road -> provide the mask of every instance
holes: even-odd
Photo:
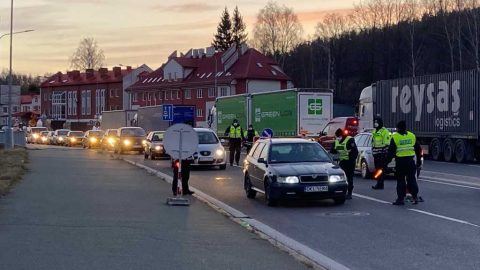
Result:
[[[191,207],[172,207],[164,204],[171,191],[170,186],[145,172],[118,159],[93,151],[56,147],[34,146],[37,150],[29,151],[30,158],[29,171],[11,194],[0,199],[0,268],[12,270],[19,269],[183,269],[307,269],[309,268],[256,235],[246,230],[196,199],[191,197]]]
[[[390,204],[396,197],[394,180],[387,180],[385,190],[377,191],[370,188],[374,184],[372,180],[355,179],[354,199],[341,206],[335,206],[329,201],[312,203],[298,202],[285,203],[276,208],[267,207],[261,194],[255,200],[247,199],[243,191],[243,179],[241,169],[237,167],[228,167],[226,171],[198,169],[192,172],[191,182],[192,186],[309,247],[352,269],[480,269],[480,217],[479,213],[480,197],[480,165],[450,164],[426,161],[419,183],[421,195],[425,198],[425,202],[418,205],[394,206]],[[123,157],[171,175],[171,171],[169,161],[161,160],[152,161],[143,159],[141,155],[124,155]]]

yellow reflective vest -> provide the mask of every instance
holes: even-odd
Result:
[[[335,140],[335,150],[337,151],[339,155],[339,159],[342,161],[343,160],[349,160],[349,150],[347,150],[347,144],[352,137],[348,136],[343,140],[343,141],[341,144],[339,140]]]
[[[390,133],[387,128],[384,127],[380,129],[377,131],[375,128],[372,132],[372,147],[375,148],[384,148],[389,146],[391,138]]]
[[[394,133],[392,137],[396,146],[396,157],[411,157],[415,156],[415,152],[416,136],[412,133],[407,131],[407,135],[403,135],[399,133]]]
[[[240,138],[242,137],[242,133],[241,132],[242,128],[240,126],[236,127],[234,127],[233,125],[230,127],[229,138]]]

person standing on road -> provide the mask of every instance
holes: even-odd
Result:
[[[397,181],[397,199],[391,204],[396,205],[404,205],[407,187],[413,198],[413,204],[419,204],[418,194],[419,188],[416,179],[416,168],[421,166],[421,145],[417,142],[416,137],[412,132],[407,131],[406,122],[401,120],[397,125],[397,132],[392,135],[392,139],[388,150],[387,165],[394,157],[396,162],[395,174]],[[414,157],[416,156],[417,161],[415,165]]]
[[[353,138],[345,134],[342,129],[337,129],[335,133],[336,138],[335,143],[330,152],[333,154],[338,154],[340,159],[339,165],[346,175],[348,184],[348,188],[347,192],[346,199],[352,199],[352,194],[354,186],[353,183],[353,179],[355,167],[355,163],[358,155],[358,149]]]
[[[238,167],[239,164],[241,148],[241,144],[244,139],[244,133],[242,128],[239,124],[237,119],[234,119],[232,125],[226,129],[225,134],[225,136],[229,137],[229,149],[230,153],[229,156],[230,166],[234,166],[233,165],[234,158]]]
[[[191,191],[190,192],[188,181],[189,181],[190,173],[190,166],[192,162],[193,161],[191,157],[181,161],[181,172],[182,190],[182,194],[185,195],[191,195],[195,193]],[[177,196],[178,187],[179,171],[179,167],[180,163],[179,160],[174,160],[172,163],[173,170],[173,174],[172,191],[174,196]]]
[[[253,146],[254,138],[259,136],[258,132],[254,129],[252,124],[251,123],[248,127],[247,131],[244,132],[244,137],[246,141],[246,146],[247,154]]]
[[[375,167],[375,172],[376,174],[380,171],[387,165],[385,161],[386,161],[387,154],[388,148],[390,144],[391,137],[390,133],[388,129],[384,127],[383,120],[378,116],[374,121],[374,129],[372,132],[372,151],[374,159]],[[377,181],[376,185],[372,186],[372,189],[376,189],[380,190],[384,189],[384,173],[379,173],[378,178],[377,176]]]

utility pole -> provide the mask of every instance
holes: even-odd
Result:
[[[9,67],[8,92],[8,128],[7,130],[8,136],[6,136],[7,142],[6,140],[5,147],[7,149],[13,149],[14,147],[14,142],[12,124],[12,51],[13,45],[12,47],[13,41],[13,0],[11,0],[11,7],[10,28],[10,46]]]

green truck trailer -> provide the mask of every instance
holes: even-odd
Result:
[[[222,136],[227,128],[231,125],[233,119],[237,119],[242,126],[246,128],[248,124],[252,124],[256,130],[261,131],[266,128],[273,129],[275,137],[294,137],[302,135],[311,136],[316,136],[333,117],[333,94],[331,90],[315,89],[288,89],[277,91],[251,94],[247,94],[218,98],[210,116],[212,124],[212,128],[216,129],[217,133]]]

